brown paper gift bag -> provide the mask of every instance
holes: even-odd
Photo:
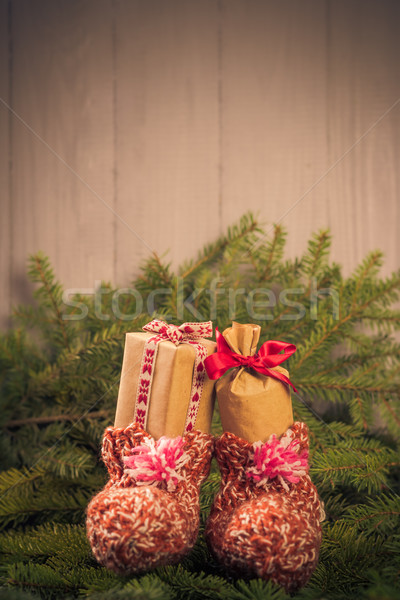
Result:
[[[293,423],[293,416],[289,385],[269,376],[257,372],[250,368],[241,366],[231,369],[216,382],[216,392],[223,430],[230,432],[252,443],[259,440],[266,441],[273,432],[279,436],[287,430]],[[251,324],[241,324],[233,322],[232,327],[226,329],[222,334],[232,352],[248,357],[255,355],[260,335],[260,326]],[[271,371],[277,371],[288,377],[288,371],[280,366],[271,367]]]
[[[193,373],[197,351],[193,345],[186,343],[176,345],[171,341],[166,340],[159,342],[152,382],[146,431],[156,439],[162,436],[175,437],[183,434],[187,412],[191,394]],[[134,420],[137,392],[141,370],[143,353],[147,340],[156,335],[155,333],[135,332],[126,334],[125,348],[114,427],[126,427]],[[215,397],[215,382],[210,380],[206,375],[204,382],[194,429],[209,433]],[[198,340],[206,350],[208,355],[216,351],[216,343],[203,338]]]

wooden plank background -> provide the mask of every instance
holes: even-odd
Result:
[[[45,0],[0,0],[0,169],[1,205],[0,264],[0,326],[6,328],[11,306],[30,299],[31,290],[25,276],[27,255],[41,249],[49,256],[62,283],[69,288],[93,288],[100,279],[127,285],[153,248],[160,254],[169,248],[173,265],[191,257],[250,208],[267,223],[280,222],[289,230],[287,254],[293,256],[302,252],[312,231],[329,226],[334,236],[332,254],[348,274],[368,251],[379,246],[386,254],[385,274],[399,267],[400,33],[400,3],[396,0]]]
[[[0,109],[0,194],[1,202],[0,225],[0,271],[1,275],[0,294],[0,326],[4,327],[7,323],[11,300],[11,270],[10,259],[11,249],[10,230],[11,208],[11,189],[10,185],[11,173],[11,143],[10,128],[11,122],[10,113],[2,103]],[[10,68],[9,35],[10,20],[9,15],[9,8],[6,2],[0,1],[0,97],[8,106],[12,101],[10,94],[10,80],[9,76]]]

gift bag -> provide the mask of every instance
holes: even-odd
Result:
[[[207,372],[210,378],[216,379],[216,393],[223,429],[236,435],[252,443],[259,440],[266,441],[273,432],[279,436],[293,424],[293,414],[290,393],[291,384],[288,371],[278,365],[289,357],[296,350],[294,345],[276,341],[266,342],[260,349],[260,353],[256,353],[261,330],[260,326],[251,324],[241,324],[233,322],[232,327],[227,328],[222,334],[217,331],[217,352],[205,360]]]

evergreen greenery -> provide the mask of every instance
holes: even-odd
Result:
[[[14,309],[15,328],[0,338],[1,439],[0,510],[0,596],[11,600],[34,598],[149,599],[281,600],[288,596],[274,585],[258,580],[245,581],[227,578],[210,556],[202,535],[191,554],[178,566],[163,568],[139,577],[120,578],[95,563],[85,536],[84,514],[87,503],[106,481],[105,470],[98,457],[103,429],[113,422],[126,331],[139,330],[155,314],[174,323],[211,318],[221,331],[234,319],[240,322],[258,322],[262,327],[262,340],[279,339],[296,344],[298,349],[287,365],[299,393],[293,395],[295,418],[307,422],[312,435],[311,475],[325,503],[327,515],[319,565],[308,586],[295,596],[301,600],[352,598],[379,600],[400,598],[400,501],[399,497],[400,347],[395,335],[400,326],[400,311],[392,309],[400,293],[400,271],[383,280],[378,273],[383,260],[380,251],[371,252],[350,277],[344,277],[339,266],[329,261],[330,235],[324,230],[313,236],[304,255],[294,260],[284,259],[285,233],[279,225],[265,232],[251,215],[245,215],[237,226],[175,272],[167,263],[154,254],[145,264],[132,286],[142,294],[143,308],[138,295],[122,294],[116,299],[112,286],[103,283],[101,294],[67,299],[46,257],[39,253],[29,259],[29,277],[36,285],[36,305]],[[216,465],[202,491],[202,528],[219,481]],[[249,317],[249,300],[266,303],[266,291],[270,290],[269,307],[254,305]],[[222,429],[215,415],[214,433]]]

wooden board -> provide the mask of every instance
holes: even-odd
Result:
[[[116,282],[127,282],[137,272],[140,263],[153,249],[161,254],[170,249],[169,257],[175,266],[188,257],[195,256],[203,244],[214,239],[218,235],[221,225],[218,215],[219,132],[218,119],[218,3],[213,0],[198,2],[178,0],[171,3],[164,0],[124,0],[116,3],[116,66],[117,98],[116,119],[117,211],[130,227],[116,221],[117,243]]]
[[[309,191],[328,166],[326,130],[326,4],[318,0],[295,1],[224,0],[222,23],[222,92],[223,220],[224,226],[236,219],[248,208],[259,212],[261,218],[267,223],[281,222],[291,232],[288,241],[288,253],[292,256],[302,251],[311,232],[327,221],[327,198],[319,190]]]
[[[346,266],[346,272],[352,271],[370,249],[381,248],[386,254],[386,274],[399,268],[400,244],[399,240],[400,218],[399,196],[400,170],[400,79],[399,74],[400,52],[400,4],[394,1],[354,0],[350,2],[339,0],[329,4],[328,110],[329,162],[333,163],[344,157],[327,179],[329,222],[335,237],[334,257]]]
[[[0,326],[5,327],[11,304],[32,299],[26,277],[26,257],[41,248],[50,257],[59,278],[67,288],[93,288],[100,278],[125,287],[154,249],[161,254],[170,247],[169,257],[174,266],[189,258],[251,208],[266,223],[281,222],[289,231],[287,254],[301,255],[312,232],[330,225],[333,235],[333,258],[341,263],[348,274],[371,248],[381,247],[387,256],[384,274],[399,267],[399,183],[400,119],[399,40],[400,4],[395,0],[201,0],[45,0],[33,3],[28,0],[0,0],[0,95],[13,104],[16,117],[0,106],[1,268]]]
[[[112,23],[111,2],[94,0],[81,2],[44,0],[35,4],[27,0],[18,0],[12,3],[13,35],[13,88],[14,108],[18,116],[13,118],[13,159],[12,180],[13,192],[12,253],[9,258],[12,275],[12,293],[14,302],[27,299],[25,268],[27,255],[40,249],[49,256],[61,281],[68,288],[93,287],[98,279],[113,279],[114,230],[113,225],[114,216],[106,204],[113,210],[113,166]]]
[[[10,304],[10,246],[11,242],[10,233],[11,207],[10,172],[11,151],[10,144],[10,114],[6,105],[10,105],[10,90],[9,81],[10,77],[9,68],[10,64],[9,45],[9,29],[10,25],[7,0],[0,0],[0,99],[6,103],[0,102],[0,188],[1,192],[0,245],[0,271],[1,275],[0,296],[0,329],[6,328],[9,324]]]

